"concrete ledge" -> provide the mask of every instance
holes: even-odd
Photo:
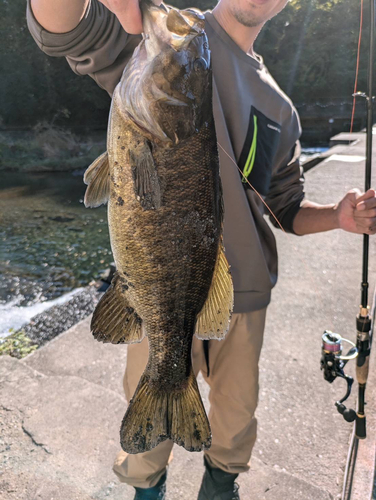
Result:
[[[113,482],[112,461],[119,447],[119,424],[124,414],[126,405],[123,398],[81,378],[73,376],[46,376],[10,357],[1,357],[0,362],[0,378],[3,382],[1,389],[1,429],[3,464],[3,471],[0,477],[0,498],[8,500],[54,499],[75,500],[87,500],[98,497],[98,490]]]
[[[124,393],[122,383],[126,360],[126,345],[103,344],[95,340],[90,332],[91,315],[86,318],[32,354],[21,360],[22,363],[30,367],[41,371],[46,375],[73,375],[79,377],[115,392],[124,398]]]
[[[365,133],[366,132],[363,131],[359,132],[355,132],[351,133],[343,132],[331,137],[330,142],[330,146],[339,145],[348,145],[352,144],[356,141],[365,137]]]

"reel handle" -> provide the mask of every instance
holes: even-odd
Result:
[[[346,406],[339,402],[336,402],[335,404],[339,413],[343,415],[344,419],[348,422],[352,422],[356,420],[357,416],[356,412],[355,410],[346,408]]]

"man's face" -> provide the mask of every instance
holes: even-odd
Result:
[[[281,11],[289,1],[287,0],[221,0],[228,8],[237,21],[246,26],[250,27],[254,27],[262,25]]]

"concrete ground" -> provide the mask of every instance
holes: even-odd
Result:
[[[260,397],[258,410],[259,430],[250,472],[239,477],[241,499],[251,500],[326,500],[340,498],[346,457],[352,428],[336,411],[333,403],[345,394],[345,383],[338,379],[331,385],[324,381],[319,368],[321,337],[326,328],[355,341],[355,318],[360,300],[362,236],[336,231],[302,237],[287,235],[275,229],[280,256],[279,267],[280,277],[269,308],[261,364]],[[7,356],[0,357],[0,463],[0,500],[132,500],[134,495],[133,489],[120,483],[112,471],[112,464],[119,447],[119,428],[126,406],[122,386],[122,380],[126,358],[126,346],[102,344],[94,341],[89,330],[90,316],[21,361]],[[337,202],[351,187],[364,188],[364,162],[358,158],[353,162],[337,153],[306,173],[306,193],[308,199],[321,203]],[[168,495],[169,500],[195,500],[203,472],[202,454],[192,454],[175,445],[174,459],[169,470]],[[376,273],[376,237],[372,237],[370,251],[370,290],[374,289]],[[364,156],[364,138],[360,137],[358,145],[348,146],[340,154],[358,157]],[[200,378],[200,389],[207,405],[208,388]],[[354,366],[349,367],[349,373],[354,374]],[[354,405],[354,395],[349,405]]]

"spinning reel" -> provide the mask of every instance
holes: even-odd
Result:
[[[343,402],[347,400],[351,393],[352,386],[354,381],[354,378],[344,373],[344,368],[348,361],[355,359],[358,355],[358,351],[354,343],[348,340],[343,338],[339,334],[326,330],[322,337],[322,355],[320,363],[321,369],[324,373],[324,379],[330,383],[331,383],[338,377],[343,378],[347,383],[347,390],[345,396],[334,404],[336,406],[339,413],[343,415],[344,419],[349,422],[353,422],[356,418],[356,412],[352,409],[347,409]],[[351,345],[350,349],[345,356],[342,354],[343,348],[343,341]]]
[[[357,344],[343,338],[339,334],[326,330],[322,336],[322,354],[320,364],[325,380],[331,383],[338,377],[343,378],[347,384],[347,388],[346,393],[343,398],[334,403],[338,411],[347,422],[351,422],[356,421],[356,436],[360,439],[366,438],[366,424],[364,410],[364,392],[368,374],[368,370],[370,349],[370,341],[371,319],[368,312],[368,308],[361,307],[361,311],[356,320],[357,324]],[[359,391],[358,410],[347,408],[344,403],[350,395],[354,379],[345,373],[344,369],[349,360],[357,359],[356,373],[359,386]],[[343,354],[343,343],[349,344],[350,348],[346,354]]]

